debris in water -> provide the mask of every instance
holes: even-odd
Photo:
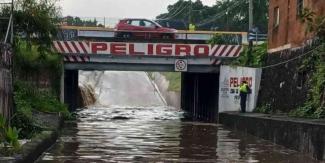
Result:
[[[116,120],[126,120],[131,119],[129,117],[121,116],[116,116],[111,119]]]

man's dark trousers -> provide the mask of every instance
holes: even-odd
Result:
[[[245,113],[246,111],[246,107],[247,93],[242,93],[241,91],[240,96],[240,100],[241,112]]]

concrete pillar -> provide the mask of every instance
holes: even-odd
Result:
[[[62,72],[60,82],[60,102],[63,103],[64,103],[64,95],[65,89],[64,84],[65,86],[65,82],[64,78],[65,80],[65,75],[64,66],[62,66]]]
[[[77,109],[78,105],[77,103],[78,99],[78,70],[65,70],[64,75],[64,100],[65,104],[67,104],[70,111],[74,111]]]

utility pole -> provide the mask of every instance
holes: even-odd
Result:
[[[250,31],[253,27],[253,0],[249,0],[249,29]]]
[[[253,28],[253,0],[249,0],[249,33]],[[247,65],[248,67],[251,61],[252,56],[253,44],[253,40],[249,40],[249,47],[247,57],[246,67]]]
[[[14,24],[13,21],[14,23],[14,15],[13,17],[14,13],[14,0],[12,0],[11,3],[11,12],[12,16],[11,27],[11,37],[10,42],[13,46],[14,38],[14,26],[13,28]]]
[[[188,21],[189,27],[192,22],[192,0],[189,0],[190,5],[189,6],[189,12]]]

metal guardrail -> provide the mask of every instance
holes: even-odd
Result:
[[[223,31],[195,31],[183,30],[179,30],[175,33],[178,34],[234,34],[247,35],[247,32],[241,32]],[[96,31],[104,31],[111,32],[115,32],[117,31],[113,28],[97,27],[91,27],[73,26],[60,26],[59,28],[64,30],[79,30]],[[138,31],[141,32],[146,32],[144,31]],[[136,31],[131,31],[134,32],[138,32]],[[151,32],[153,31],[149,31],[147,32]]]
[[[92,38],[90,37],[99,38],[114,38],[115,36],[115,32],[117,32],[114,28],[94,27],[89,27],[69,26],[60,26],[61,32],[58,37],[59,40],[73,40],[73,38],[80,37],[85,37]],[[246,43],[247,41],[247,32],[240,32],[218,31],[193,31],[179,30],[175,32],[176,38],[176,40],[191,40],[206,41],[211,39],[214,35],[219,34],[233,36],[237,43],[238,44]],[[130,32],[134,33],[141,32],[154,33],[156,32],[150,31],[117,31],[120,32]]]

